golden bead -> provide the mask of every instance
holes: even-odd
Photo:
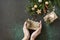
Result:
[[[34,6],[32,9],[33,10],[35,10]]]
[[[48,5],[49,3],[50,2],[46,1],[45,4]]]
[[[35,8],[39,7],[35,4],[34,7]]]

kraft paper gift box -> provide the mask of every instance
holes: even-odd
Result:
[[[54,11],[52,11],[52,12],[48,14],[43,18],[46,23],[49,19],[49,23],[55,22],[53,21],[56,20],[58,17]]]
[[[37,22],[29,19],[25,22],[27,22],[27,28],[33,30],[37,30],[38,27],[39,29],[39,22]]]

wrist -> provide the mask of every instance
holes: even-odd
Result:
[[[36,40],[33,38],[29,39],[32,40]]]
[[[28,40],[30,38],[25,37],[21,40]]]
[[[22,40],[29,40],[27,38],[23,38]]]
[[[33,37],[31,37],[30,40],[35,40],[35,38]]]

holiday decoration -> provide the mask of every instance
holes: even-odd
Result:
[[[44,8],[43,11],[45,13],[48,11]]]
[[[37,5],[35,3],[34,8],[37,8]]]
[[[39,3],[43,2],[41,1],[43,0],[38,0]]]
[[[41,10],[38,9],[36,12],[38,13],[36,14],[41,14]]]
[[[46,1],[45,4],[48,5],[49,3],[50,2]]]
[[[32,10],[35,10],[35,8],[32,8]]]
[[[48,9],[48,5],[45,5],[46,9]]]
[[[50,0],[45,1],[45,0],[31,0],[29,5],[26,7],[27,11],[29,12],[31,16],[35,14],[38,14],[38,15],[41,14],[41,13],[44,14],[45,13],[47,14],[48,13],[47,10],[49,10],[51,12],[53,10],[53,6]],[[38,10],[38,9],[40,9]],[[39,11],[40,10],[40,11]]]
[[[38,25],[39,23],[35,21],[35,18],[36,20],[38,15],[41,17],[39,18],[44,17],[41,19],[45,19],[43,20],[48,24],[52,23],[53,21],[54,23],[54,19],[55,21],[58,17],[54,11],[55,11],[55,10],[54,6],[50,0],[30,0],[30,3],[26,8],[28,12],[28,14],[29,12],[31,17],[32,15],[32,17],[34,20],[34,21],[32,20],[26,20],[29,21],[28,25],[30,25],[30,24],[34,27],[29,26],[31,27],[28,26],[29,29],[34,29],[35,31],[38,27],[37,25],[36,27],[37,23]],[[34,24],[35,26],[33,26]],[[32,22],[32,23],[31,24],[31,22]]]

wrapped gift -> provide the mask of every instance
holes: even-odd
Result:
[[[52,11],[52,12],[48,14],[44,17],[44,21],[50,23],[51,23],[58,18],[58,17],[54,11]]]
[[[29,19],[26,20],[27,24],[27,28],[33,30],[37,30],[38,27],[39,29],[39,22],[34,21]]]

